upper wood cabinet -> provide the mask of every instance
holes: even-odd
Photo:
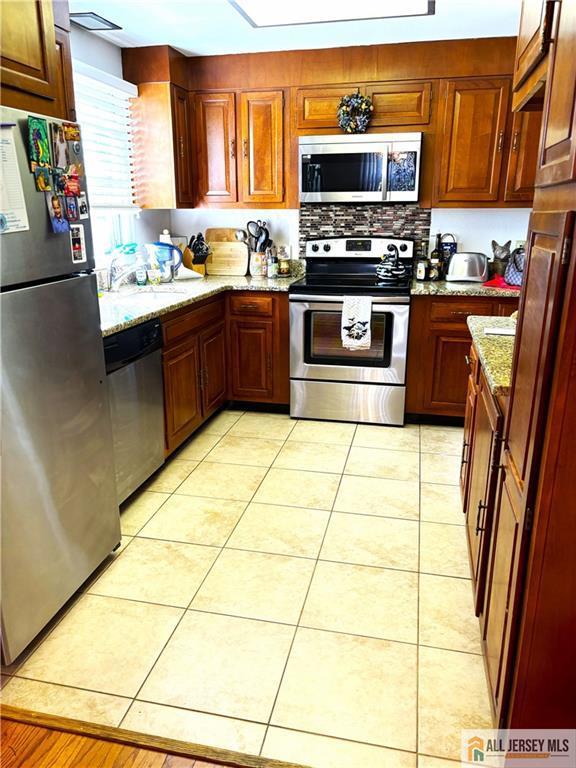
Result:
[[[572,86],[576,81],[576,57],[573,53],[576,49],[576,4],[572,2],[557,3],[553,40],[549,57],[548,76],[539,162],[536,178],[536,186],[540,187],[575,181],[576,177],[576,89]]]
[[[504,196],[505,201],[531,201],[533,197],[542,119],[542,113],[538,111],[516,112],[513,117],[512,131]]]
[[[451,80],[442,82],[442,100],[444,104],[440,127],[440,144],[438,148],[438,172],[436,184],[436,202],[480,202],[497,201],[499,194],[500,176],[505,148],[505,135],[509,101],[510,81],[506,78],[493,79]]]
[[[2,83],[2,105],[70,120],[75,120],[71,57],[70,52],[68,3],[64,0],[54,0],[54,6],[50,0],[8,0],[2,2],[0,32],[0,79]]]
[[[552,22],[554,7],[554,0],[523,0],[518,36],[514,74],[514,90],[517,90],[546,54],[550,43]]]
[[[281,202],[284,198],[283,189],[284,180],[283,167],[283,91],[267,91],[265,92],[248,92],[240,94],[240,133],[242,149],[242,202],[263,203]]]
[[[197,93],[195,97],[195,114],[197,157],[198,200],[202,202],[229,203],[237,201],[236,158],[237,153],[236,138],[235,93]]]
[[[188,101],[188,92],[177,86],[171,84],[172,125],[174,141],[175,171],[175,181],[177,205],[184,206],[193,202],[194,198],[193,194],[191,166],[191,150],[190,146],[192,135],[190,113]]]
[[[331,86],[312,88],[297,88],[296,103],[296,124],[298,129],[313,129],[334,128],[338,127],[337,112],[340,101],[343,96],[357,90],[359,85],[349,83],[341,86]]]
[[[365,92],[372,100],[374,109],[372,115],[371,126],[376,127],[383,126],[424,126],[430,123],[431,116],[432,82],[392,82],[388,83],[373,84],[366,86]]]

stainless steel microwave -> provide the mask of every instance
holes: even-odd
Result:
[[[391,133],[387,134],[374,134],[303,136],[299,138],[299,179],[300,201],[308,203],[321,202],[401,202],[418,200],[422,139],[422,133]]]

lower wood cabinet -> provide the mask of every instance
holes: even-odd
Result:
[[[412,297],[408,354],[406,409],[407,413],[462,417],[465,413],[469,371],[466,359],[470,350],[471,338],[466,322],[469,315],[510,315],[517,307],[519,299],[504,297],[497,299],[483,296],[475,297],[432,295]]]
[[[165,436],[166,452],[170,453],[195,431],[201,423],[227,401],[226,361],[226,338],[224,316],[225,301],[220,297],[216,299],[170,314],[162,323],[164,340],[163,367],[165,406]]]
[[[229,399],[251,402],[261,402],[281,404],[289,404],[289,339],[288,298],[286,294],[256,294],[252,292],[233,292],[228,295],[228,327]]]

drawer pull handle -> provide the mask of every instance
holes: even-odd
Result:
[[[504,131],[500,131],[498,135],[498,143],[497,150],[498,152],[502,152],[503,147]]]
[[[254,304],[242,304],[240,308],[243,310],[254,311],[258,309],[258,305]]]
[[[464,440],[463,443],[461,458],[461,466],[467,464],[469,459],[465,458],[466,450],[469,446],[468,442]]]
[[[452,317],[460,318],[461,317],[467,318],[468,317],[470,313],[466,311],[452,311],[451,314]]]
[[[479,533],[485,531],[485,527],[480,526],[480,517],[482,510],[487,510],[487,506],[481,500],[478,504],[476,524],[476,528],[475,532],[477,536]]]
[[[518,150],[519,136],[519,131],[515,131],[513,136],[512,149],[513,152],[517,152]]]
[[[465,360],[468,367],[471,368],[471,363],[470,359],[468,355],[465,355]]]

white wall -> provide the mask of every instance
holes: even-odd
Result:
[[[122,69],[121,48],[94,34],[80,28],[72,23],[71,28],[71,43],[72,57],[122,79]]]
[[[268,210],[231,209],[227,210],[199,208],[188,210],[182,209],[170,211],[170,231],[172,235],[179,235],[188,237],[199,232],[203,232],[209,227],[229,227],[246,229],[247,221],[265,218],[271,237],[275,244],[291,244],[294,258],[298,253],[298,231],[299,211],[294,209],[284,210],[280,209]]]
[[[501,245],[510,240],[514,249],[516,241],[525,241],[527,234],[530,209],[526,208],[506,209],[444,209],[432,209],[430,234],[432,248],[437,231],[444,233],[450,232],[456,236],[459,251],[477,251],[492,257],[491,241],[494,240]]]

